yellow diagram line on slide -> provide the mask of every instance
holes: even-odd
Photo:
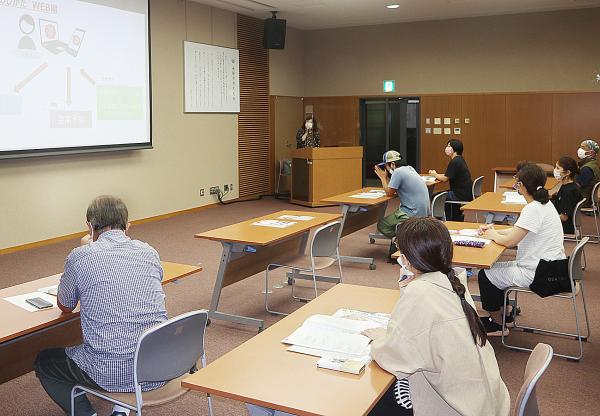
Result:
[[[47,62],[43,64],[42,64],[29,75],[19,83],[15,86],[14,91],[18,93],[18,92],[37,76],[44,70],[48,67],[48,63]]]

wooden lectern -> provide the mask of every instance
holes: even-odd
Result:
[[[291,202],[296,204],[313,207],[331,205],[331,203],[322,203],[321,199],[362,188],[362,168],[363,148],[359,146],[352,147],[339,147],[305,148],[292,150],[291,154],[292,162],[292,175]]]

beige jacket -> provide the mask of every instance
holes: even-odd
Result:
[[[492,347],[488,341],[484,347],[480,347],[474,342],[458,297],[453,290],[446,276],[439,272],[424,274],[409,283],[402,291],[400,298],[395,307],[386,333],[375,334],[372,346],[372,356],[380,366],[400,379],[415,374],[420,375],[443,400],[459,414],[467,416],[507,416],[510,411],[510,399],[508,391],[500,376],[498,365]],[[413,400],[415,414],[419,414],[419,404]],[[467,291],[467,300],[474,306],[472,298]]]

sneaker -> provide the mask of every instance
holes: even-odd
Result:
[[[128,415],[124,412],[118,412],[116,411],[112,413],[111,416],[126,416]]]
[[[504,334],[502,330],[502,325],[497,323],[489,316],[485,317],[480,317],[481,322],[486,330],[487,335],[493,337],[500,336],[504,335],[505,336],[509,334],[508,328],[505,329]]]

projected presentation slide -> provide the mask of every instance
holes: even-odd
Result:
[[[85,1],[65,0],[43,1],[21,0],[0,0],[0,54],[2,61],[0,68],[0,157],[24,151],[30,153],[65,150],[76,148],[121,147],[147,147],[150,143],[150,102],[147,0],[107,0]]]

